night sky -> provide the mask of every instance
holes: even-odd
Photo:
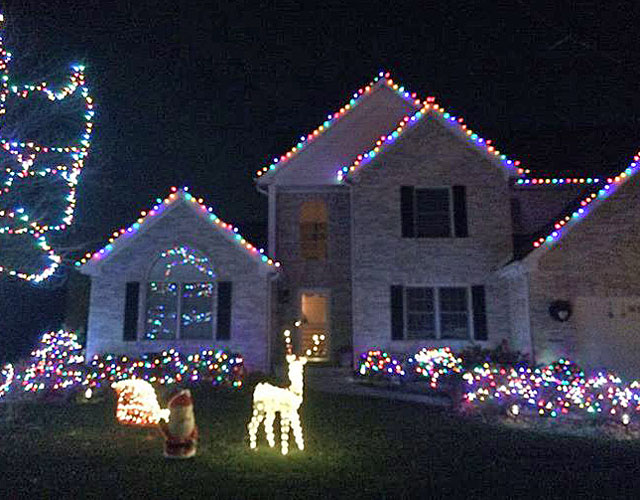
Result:
[[[74,242],[88,250],[99,249],[112,231],[129,224],[158,197],[164,197],[171,185],[189,185],[193,193],[203,197],[223,219],[234,223],[256,244],[266,244],[266,199],[255,192],[252,173],[294,145],[299,136],[312,130],[382,69],[390,71],[394,79],[422,97],[430,95],[500,149],[536,172],[606,173],[623,170],[640,146],[640,46],[637,2],[541,2],[512,1],[328,2],[242,1],[224,2],[134,1],[130,2],[55,0],[45,2],[22,0],[3,2],[7,23],[6,44],[17,59],[57,65],[78,61],[86,63],[88,82],[98,106],[92,152],[80,182]],[[40,287],[0,280],[0,358],[28,349],[41,329],[54,327],[62,321],[65,278]]]

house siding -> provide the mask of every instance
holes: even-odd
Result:
[[[568,356],[586,368],[609,367],[631,376],[640,376],[640,276],[640,180],[637,176],[630,179],[568,232],[552,248],[536,250],[528,259],[532,261],[531,280],[531,325],[534,338],[537,362],[550,362],[562,356]],[[572,305],[573,313],[568,321],[562,322],[552,319],[549,313],[549,305],[556,300],[568,300]]]
[[[340,353],[351,348],[351,271],[350,238],[350,200],[348,188],[342,187],[309,189],[302,191],[290,191],[278,186],[276,206],[276,230],[277,234],[276,257],[283,265],[278,285],[279,290],[277,307],[280,329],[300,318],[300,292],[306,289],[327,290],[330,294],[329,314],[330,344],[330,356],[333,361],[339,361]],[[303,202],[322,199],[326,204],[328,216],[328,244],[326,260],[304,260],[300,254],[300,212]]]
[[[226,238],[182,201],[154,222],[149,221],[150,227],[131,237],[132,241],[91,270],[92,280],[88,326],[87,356],[91,358],[95,354],[108,353],[133,355],[148,352],[157,352],[172,348],[188,353],[207,348],[225,348],[239,353],[244,357],[247,369],[267,371],[269,367],[269,295],[272,284],[269,273],[240,247]],[[209,258],[219,281],[232,281],[231,340],[221,341],[215,340],[123,341],[123,330],[126,282],[136,281],[141,283],[141,299],[138,338],[142,335],[145,309],[143,303],[148,271],[162,251],[182,243],[196,249]]]
[[[460,286],[485,285],[488,329],[489,335],[485,345],[495,345],[510,338],[508,285],[494,273],[513,256],[508,178],[496,166],[483,158],[431,117],[425,117],[422,122],[406,133],[404,137],[360,171],[352,181],[353,268],[353,322],[354,356],[372,347],[381,347],[396,352],[414,352],[416,348],[428,345],[449,345],[455,348],[465,347],[470,342],[449,340],[391,341],[390,286]],[[466,186],[469,238],[401,238],[400,189],[404,184],[420,187]]]

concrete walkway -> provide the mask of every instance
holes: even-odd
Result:
[[[305,384],[308,389],[328,393],[362,396],[420,403],[434,406],[451,407],[451,401],[448,397],[404,392],[400,389],[390,389],[362,384],[355,381],[352,371],[346,368],[326,367],[311,366],[307,365],[305,372]]]

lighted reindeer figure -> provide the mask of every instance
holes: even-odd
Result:
[[[260,424],[263,423],[269,447],[275,447],[275,442],[273,425],[276,417],[276,413],[280,413],[281,439],[281,451],[284,456],[288,453],[289,445],[289,433],[292,429],[296,444],[300,450],[304,449],[303,435],[298,410],[303,401],[303,384],[304,366],[308,360],[304,357],[298,358],[295,354],[287,354],[286,359],[289,367],[288,372],[290,383],[288,388],[274,386],[268,383],[260,383],[255,387],[253,401],[253,416],[248,425],[250,444],[251,449],[257,449],[257,435]]]

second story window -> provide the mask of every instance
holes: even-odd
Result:
[[[401,206],[402,236],[410,238],[435,238],[468,237],[467,223],[465,186],[459,186],[436,188],[417,188],[413,186],[401,186]]]
[[[307,260],[326,260],[327,256],[328,225],[326,204],[324,200],[313,200],[304,202],[301,206],[299,219],[300,239],[300,254],[302,259]]]

